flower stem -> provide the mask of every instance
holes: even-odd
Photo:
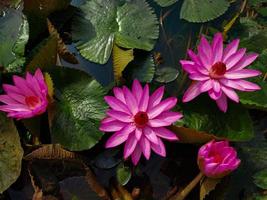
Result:
[[[187,196],[194,188],[200,181],[204,176],[205,175],[200,172],[181,192],[179,192],[170,199],[173,200],[182,200],[186,198]]]

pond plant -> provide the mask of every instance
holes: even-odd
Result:
[[[114,200],[176,200],[191,199],[262,200],[267,199],[267,81],[267,1],[263,0],[7,0],[0,3],[0,199],[28,199],[39,200],[43,199]]]

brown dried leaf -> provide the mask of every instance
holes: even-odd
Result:
[[[58,50],[59,56],[65,60],[66,61],[72,64],[77,64],[79,63],[75,56],[71,53],[68,50],[65,44],[59,34],[57,30],[52,23],[51,23],[49,19],[47,19],[48,28],[50,35],[56,36],[58,45]]]
[[[208,142],[213,139],[222,139],[210,134],[208,134],[204,132],[199,132],[193,129],[189,128],[175,126],[171,126],[170,129],[172,131],[177,134],[177,135],[179,138],[181,143],[204,143]]]
[[[59,160],[66,159],[73,159],[78,160],[80,159],[78,155],[72,152],[66,150],[61,147],[61,145],[57,144],[49,144],[47,145],[42,146],[44,147],[39,148],[36,150],[25,156],[24,159],[28,160],[41,159],[61,159]]]

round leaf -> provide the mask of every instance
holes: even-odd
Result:
[[[117,17],[117,21],[120,29],[116,33],[116,44],[122,47],[127,48],[134,48],[141,49],[149,51],[153,49],[155,42],[159,35],[158,20],[155,14],[149,6],[145,0],[133,0],[126,3],[121,7],[118,8]]]
[[[66,148],[73,151],[79,151],[89,149],[95,145],[99,141],[103,134],[103,133],[98,130],[100,121],[104,118],[107,107],[106,103],[104,101],[104,96],[106,93],[105,89],[97,82],[82,72],[69,69],[62,69],[57,76],[56,74],[50,73],[55,84],[60,93],[60,100],[57,104],[51,126],[52,136],[53,143],[59,143]],[[64,80],[65,82],[60,84],[60,80]]]
[[[112,0],[90,0],[92,1],[87,1],[80,7],[82,12],[74,21],[72,29],[73,37],[76,45],[82,56],[91,61],[96,63],[105,64],[110,57],[114,42],[119,46],[132,49],[133,48],[148,50],[152,50],[159,33],[157,19],[155,14],[151,9],[145,0],[135,0],[125,2],[122,6],[117,3],[119,2]]]
[[[225,0],[184,0],[180,13],[180,18],[186,20],[190,22],[206,22],[214,19],[220,16],[226,12],[229,6],[229,1]]]
[[[254,183],[259,187],[265,190],[267,189],[267,169],[265,169],[263,170],[258,172],[253,176],[254,180]]]
[[[177,69],[168,67],[163,67],[165,68],[161,68],[156,71],[156,76],[155,80],[158,82],[163,83],[168,83],[173,81],[178,77],[179,73],[179,71]]]
[[[20,143],[20,139],[16,128],[12,120],[8,119],[2,114],[0,114],[0,193],[4,192],[7,189],[15,182],[20,174],[21,168],[21,163],[23,155],[23,150]]]
[[[5,15],[0,17],[0,66],[4,66],[5,67],[10,71],[17,70],[16,67],[19,66],[23,65],[25,61],[24,54],[25,46],[28,40],[29,35],[28,34],[28,24],[26,19],[22,13],[21,10],[17,10],[11,8],[7,10]]]
[[[172,5],[178,1],[179,0],[155,0],[156,3],[162,7],[167,7]]]
[[[232,141],[246,141],[252,138],[254,133],[251,119],[248,112],[245,108],[240,105],[232,103],[228,101],[229,107],[226,113],[224,113],[218,109],[216,103],[209,99],[203,97],[199,97],[191,102],[183,105],[182,108],[184,116],[183,121],[185,126],[196,130],[201,132],[205,132],[213,135],[217,137],[224,138],[228,139]]]
[[[131,178],[132,174],[131,175],[131,171],[129,167],[125,166],[122,164],[123,165],[119,165],[117,169],[117,174],[116,174],[118,182],[119,182],[119,184],[123,185],[123,186],[127,184]]]

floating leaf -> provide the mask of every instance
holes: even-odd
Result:
[[[197,131],[193,129],[183,127],[175,126],[171,126],[170,129],[172,132],[176,133],[181,143],[205,143],[210,141],[214,139],[221,139],[217,137],[211,134],[210,134],[203,132]]]
[[[73,37],[77,47],[83,57],[93,62],[104,64],[109,60],[114,43],[114,39],[117,45],[128,49],[136,48],[150,51],[153,48],[155,41],[158,37],[158,24],[156,16],[148,5],[145,0],[139,0],[127,1],[121,6],[117,4],[118,2],[111,0],[90,0],[92,1],[87,1],[81,6],[82,14],[74,21],[72,29]]]
[[[58,69],[53,69],[53,72],[50,72],[56,86],[60,93],[58,97],[60,100],[57,104],[51,126],[52,138],[53,143],[59,143],[66,148],[73,151],[79,151],[89,149],[95,145],[99,141],[103,134],[103,133],[98,130],[99,126],[100,120],[104,118],[107,107],[104,101],[104,95],[106,94],[106,90],[97,82],[81,71],[57,67]],[[58,70],[57,74],[54,73]]]
[[[163,67],[165,68],[161,68],[157,70],[155,74],[156,76],[155,81],[162,83],[168,83],[173,81],[178,77],[179,73],[179,71],[177,69],[169,67]]]
[[[264,169],[258,172],[253,176],[254,180],[254,183],[259,187],[264,190],[267,190],[267,169]]]
[[[4,16],[0,16],[0,66],[6,67],[8,71],[22,71],[19,67],[23,65],[25,61],[24,55],[25,47],[26,44],[28,40],[28,25],[27,21],[21,11],[21,10],[12,9],[8,9],[5,14]]]
[[[201,182],[200,189],[200,200],[204,200],[207,195],[217,187],[215,186],[221,182],[221,179],[216,179],[205,177],[203,181]]]
[[[131,178],[132,175],[131,170],[129,167],[125,166],[123,165],[125,164],[122,164],[118,166],[116,173],[116,175],[118,183],[122,185],[123,186],[127,184]]]
[[[228,101],[229,107],[226,113],[221,112],[218,108],[215,102],[207,98],[203,96],[189,103],[184,104],[181,109],[183,110],[184,117],[183,120],[185,126],[189,128],[194,129],[201,132],[204,132],[215,135],[217,137],[225,138],[234,141],[244,141],[248,140],[252,138],[254,133],[251,119],[247,110],[239,104],[235,104]]]
[[[122,77],[122,73],[130,61],[131,62],[134,58],[133,53],[133,49],[125,50],[122,49],[116,45],[114,45],[113,50],[113,68],[115,79],[117,82],[120,81],[121,77]]]
[[[261,88],[261,90],[253,92],[239,92],[240,102],[245,105],[251,108],[262,110],[267,110],[267,84],[265,81],[257,82],[257,83]]]
[[[206,22],[214,19],[220,16],[226,12],[229,6],[229,1],[225,0],[184,0],[180,13],[180,18],[186,20],[190,22]]]
[[[116,33],[115,42],[120,46],[126,48],[133,48],[142,49],[148,51],[152,50],[154,46],[155,42],[158,37],[159,33],[158,24],[158,20],[155,14],[149,5],[145,0],[133,0],[126,3],[122,6],[118,8],[117,15],[117,19],[119,29]]]
[[[38,68],[42,68],[41,69],[53,67],[56,65],[57,57],[57,41],[56,37],[52,36],[50,36],[50,37],[41,42],[31,53],[31,54],[27,63],[26,66],[27,71],[34,71]]]
[[[20,174],[21,169],[21,165],[23,154],[23,150],[21,146],[20,141],[19,135],[15,126],[12,120],[11,119],[7,119],[3,114],[0,114],[0,193],[3,193],[12,184],[16,181]]]
[[[141,82],[151,82],[153,79],[155,71],[155,65],[153,57],[149,54],[146,56],[142,54],[143,55],[137,56],[135,56],[135,60],[128,65],[125,71],[128,73],[132,80],[137,79]]]
[[[167,7],[172,5],[177,2],[179,1],[177,0],[155,0],[156,3],[162,7]]]

